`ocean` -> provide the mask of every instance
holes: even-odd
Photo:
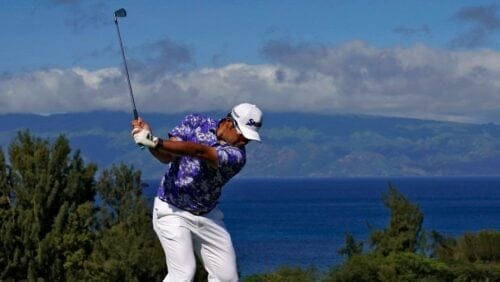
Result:
[[[382,229],[388,225],[389,213],[382,203],[382,194],[388,190],[389,183],[395,187],[413,203],[419,206],[424,214],[424,230],[435,231],[447,236],[458,236],[464,233],[488,229],[500,230],[500,177],[375,177],[373,178],[308,178],[286,179],[233,179],[224,189],[219,206],[225,216],[225,223],[231,235],[238,259],[239,270],[242,276],[272,271],[280,266],[315,267],[321,271],[327,271],[330,267],[342,263],[344,258],[336,252],[344,245],[345,233],[351,233],[357,241],[364,241],[367,248],[370,229]],[[152,181],[147,195],[151,196],[151,192],[156,185],[156,181]]]

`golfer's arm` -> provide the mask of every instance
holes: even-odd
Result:
[[[149,148],[150,153],[158,160],[163,163],[167,164],[173,161],[176,157],[176,156],[166,150],[161,146],[159,146],[155,148]],[[175,137],[171,137],[170,140],[171,141],[173,142],[178,141]]]
[[[218,159],[217,154],[215,148],[208,146],[192,142],[184,141],[162,140],[162,141],[155,150],[162,152],[164,151],[174,156],[190,156],[202,159],[203,160],[213,167],[216,167],[218,163]]]

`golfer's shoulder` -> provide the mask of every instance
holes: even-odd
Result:
[[[246,162],[246,152],[245,148],[241,148],[233,146],[227,144],[223,144],[223,145],[216,146],[216,151],[219,159],[219,163],[229,164],[234,165],[239,165],[243,166]]]
[[[197,127],[204,126],[213,126],[217,124],[216,120],[206,115],[198,113],[191,113],[187,115],[186,115],[184,119],[184,123],[188,123],[193,126]]]

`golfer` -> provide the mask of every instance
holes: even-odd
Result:
[[[152,155],[162,163],[170,164],[163,177],[154,202],[153,225],[165,253],[168,271],[164,281],[192,281],[196,270],[195,253],[199,256],[208,274],[208,281],[238,281],[235,253],[230,236],[223,222],[223,214],[217,207],[223,185],[239,172],[246,163],[245,145],[251,140],[260,141],[259,130],[262,123],[262,111],[256,106],[247,102],[235,106],[227,116],[219,121],[197,114],[190,114],[177,126],[170,131],[168,140],[164,140],[153,135],[150,125],[140,118],[132,121],[132,133],[136,143],[148,147]]]

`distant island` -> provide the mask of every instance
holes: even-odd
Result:
[[[249,143],[247,165],[239,177],[347,177],[370,176],[415,176],[500,175],[500,124],[472,124],[364,115],[328,115],[297,113],[266,113],[262,130],[263,143]],[[51,139],[63,134],[69,139],[72,148],[80,149],[85,160],[95,162],[102,169],[121,162],[135,167],[143,172],[143,178],[157,178],[165,168],[151,158],[147,152],[136,147],[129,135],[131,114],[123,112],[89,112],[46,115],[18,114],[1,114],[0,143],[4,151],[19,131],[26,130],[43,138]],[[143,117],[152,124],[155,134],[164,136],[183,118],[184,114],[155,114],[145,113]],[[224,113],[205,113],[214,117],[223,117]]]

